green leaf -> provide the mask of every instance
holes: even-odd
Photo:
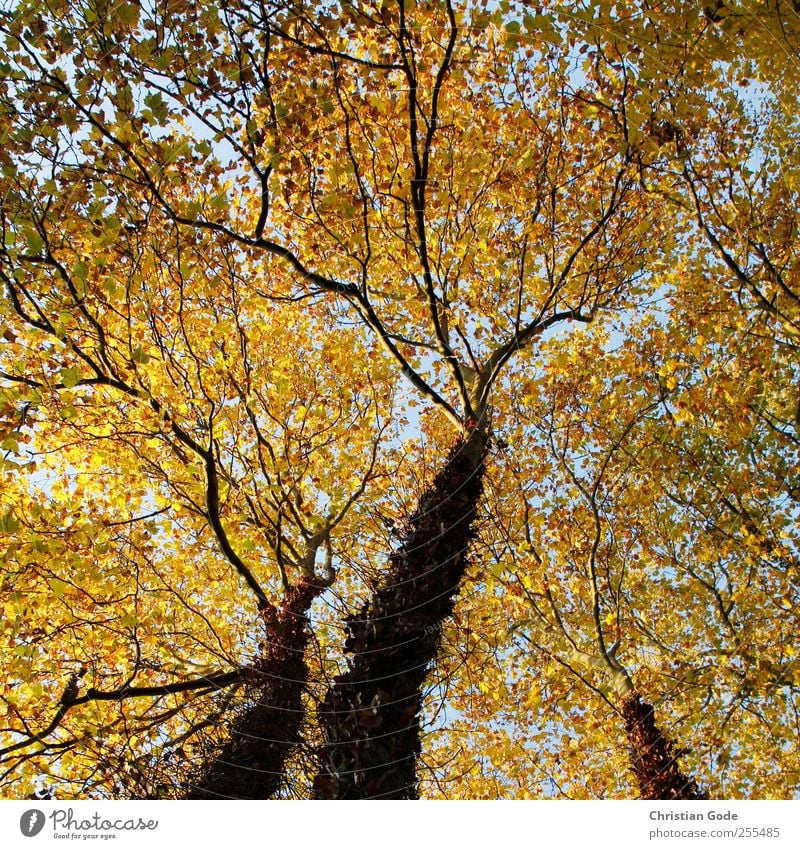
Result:
[[[165,122],[168,116],[168,110],[167,105],[160,93],[157,92],[146,95],[144,99],[145,104],[151,111],[155,117],[160,122]]]
[[[74,387],[81,379],[81,370],[77,367],[70,367],[68,368],[64,368],[61,373],[61,383],[65,388],[70,389]]]
[[[212,198],[210,202],[210,206],[215,209],[223,209],[227,208],[230,204],[226,193],[224,191],[219,193]]]
[[[43,250],[44,243],[41,237],[37,232],[29,231],[26,235],[26,240],[28,248],[31,254],[38,254]]]
[[[0,444],[0,449],[14,453],[18,453],[19,449],[19,444],[17,440],[13,435],[8,435]]]
[[[84,282],[87,280],[88,272],[88,268],[87,264],[83,261],[78,261],[73,268],[73,276],[79,280]]]
[[[132,356],[133,362],[142,365],[147,364],[150,360],[150,356],[139,346],[132,352]]]
[[[51,578],[48,583],[55,596],[59,598],[63,597],[65,591],[68,585],[62,580],[58,578]]]
[[[20,526],[18,521],[14,517],[13,511],[10,508],[4,515],[0,515],[0,532],[13,534],[17,532]]]
[[[133,628],[137,627],[139,624],[139,620],[134,614],[130,613],[126,613],[121,617],[120,622],[124,627]]]
[[[130,3],[117,3],[114,7],[114,16],[122,23],[133,28],[138,23],[140,14],[138,5]]]

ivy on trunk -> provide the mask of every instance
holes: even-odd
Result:
[[[391,557],[385,584],[347,621],[348,637],[344,648],[351,655],[348,671],[336,677],[317,711],[325,739],[321,751],[321,766],[314,784],[315,797],[323,799],[357,799],[376,798],[413,799],[418,797],[417,761],[420,751],[420,717],[423,683],[439,647],[443,622],[450,616],[464,572],[482,486],[486,434],[479,429],[457,443],[408,522],[403,544]]]

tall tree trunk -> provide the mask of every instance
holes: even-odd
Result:
[[[685,776],[681,771],[677,763],[679,753],[656,725],[653,706],[645,701],[635,691],[622,700],[621,711],[625,723],[630,752],[631,764],[639,786],[642,799],[655,800],[700,800],[708,798],[707,794],[698,787],[694,780]]]
[[[345,650],[352,655],[347,673],[337,676],[317,711],[324,738],[321,750],[321,765],[313,786],[316,799],[414,798],[418,796],[416,765],[420,750],[420,717],[423,682],[440,645],[443,622],[453,612],[454,600],[462,580],[482,486],[486,433],[476,429],[454,446],[446,462],[408,521],[404,543],[392,556],[384,584],[356,615],[348,618]]]
[[[219,750],[210,754],[202,765],[200,775],[192,778],[185,799],[267,799],[275,796],[285,779],[284,772],[287,758],[301,742],[300,730],[304,715],[303,694],[308,674],[305,652],[309,638],[306,615],[312,603],[326,585],[301,580],[288,592],[283,604],[267,622],[267,641],[262,654],[252,668],[252,703],[230,722],[228,739]]]

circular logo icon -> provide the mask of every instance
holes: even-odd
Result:
[[[46,819],[45,815],[41,810],[35,809],[29,809],[23,813],[20,819],[20,829],[23,835],[29,837],[33,837],[39,834],[42,830],[45,824]]]

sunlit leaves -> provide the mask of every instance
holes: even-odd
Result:
[[[34,735],[52,721],[65,691],[168,684],[251,663],[264,626],[241,563],[276,606],[290,585],[329,566],[337,572],[334,588],[313,612],[315,694],[341,657],[341,616],[377,586],[403,523],[459,428],[474,415],[491,417],[492,454],[479,543],[428,694],[430,795],[631,796],[618,698],[631,682],[650,700],[701,781],[716,795],[788,795],[797,782],[796,709],[798,376],[796,13],[786,4],[603,3],[346,5],[327,8],[242,4],[24,4],[2,19],[1,139],[3,320],[0,390],[2,639],[10,657],[2,682],[6,748],[29,734],[31,756],[14,752],[7,776],[15,793],[62,781],[64,794],[147,792],[201,750],[194,731],[228,704],[220,693],[76,704],[40,748]]]

